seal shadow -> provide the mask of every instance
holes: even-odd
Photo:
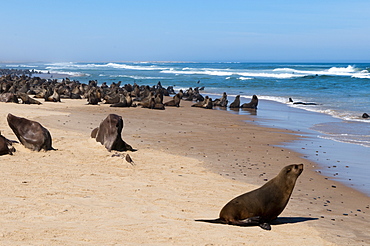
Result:
[[[128,152],[126,151],[134,152],[138,151],[138,149],[126,150],[120,150],[112,149],[112,152],[114,150],[116,152]]]
[[[274,225],[289,224],[293,224],[302,222],[314,220],[318,220],[318,218],[306,217],[278,217],[278,218],[270,222],[272,223],[269,224]]]
[[[278,218],[274,220],[269,223],[270,225],[274,225],[293,224],[307,221],[314,220],[318,220],[318,218],[304,217],[278,217]],[[250,223],[231,224],[229,224],[233,226],[246,227],[257,226],[261,226],[261,224],[257,222],[252,222]],[[214,223],[225,224],[224,222],[223,222],[219,219],[208,220],[200,219],[194,220],[198,222]]]
[[[256,109],[248,108],[241,108],[241,111],[247,114],[252,115],[257,115],[257,110]]]

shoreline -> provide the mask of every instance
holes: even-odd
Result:
[[[26,157],[31,154],[39,158],[46,155],[51,158],[62,157],[68,148],[73,148],[74,142],[66,143],[66,139],[73,138],[68,134],[76,133],[80,136],[89,136],[91,129],[95,127],[111,112],[122,115],[125,123],[123,139],[140,151],[130,154],[136,162],[146,155],[150,158],[144,162],[148,165],[156,165],[169,160],[157,158],[157,153],[165,153],[175,158],[172,168],[175,173],[166,178],[171,188],[182,190],[170,181],[177,176],[177,172],[187,168],[186,164],[190,159],[199,161],[192,168],[200,164],[215,175],[207,173],[202,179],[211,176],[207,188],[199,187],[203,205],[201,209],[193,200],[189,208],[191,212],[185,220],[189,227],[198,230],[206,229],[224,235],[220,230],[224,230],[230,233],[241,232],[250,238],[253,231],[268,237],[290,231],[293,227],[309,227],[321,233],[313,236],[311,240],[321,238],[325,241],[314,241],[322,245],[331,245],[331,243],[342,245],[353,243],[365,245],[369,238],[365,231],[369,220],[369,197],[342,184],[332,180],[325,179],[326,177],[316,172],[317,164],[301,157],[303,155],[278,146],[298,138],[294,132],[275,128],[269,128],[251,123],[253,119],[245,115],[238,115],[223,111],[190,108],[191,102],[182,101],[180,108],[166,108],[165,112],[139,108],[113,109],[106,105],[95,106],[87,105],[85,100],[62,100],[62,103],[45,103],[41,105],[19,105],[1,104],[6,109],[1,114],[2,132],[7,138],[14,139],[4,120],[5,111],[13,112],[17,116],[28,117],[38,121],[50,130],[53,137],[54,146],[59,151],[34,153],[16,144],[17,152],[12,156],[5,156],[5,160],[10,162],[19,161],[19,157]],[[193,219],[206,218],[216,218],[220,209],[229,199],[263,184],[277,174],[283,166],[292,163],[305,163],[305,169],[298,180],[290,202],[280,217],[300,218],[295,224],[291,221],[282,225],[273,225],[272,233],[262,231],[258,228],[236,228],[232,226],[221,226],[197,223]],[[113,160],[110,153],[89,139],[80,140],[99,154],[105,162]],[[191,177],[201,174],[190,171],[187,176],[190,187],[195,184]],[[132,175],[140,173],[139,169],[145,168],[141,166],[137,169],[125,168]],[[235,244],[240,241],[233,241],[227,236],[228,241],[220,244]],[[181,163],[183,158],[187,161],[181,164],[183,168],[178,169],[177,163]],[[199,195],[197,190],[187,190],[193,195]],[[221,179],[225,181],[223,185],[215,187]],[[309,245],[313,243],[304,240],[300,244]],[[108,174],[106,178],[114,178],[119,173],[113,173],[112,177]],[[132,179],[126,186],[134,185]],[[189,239],[188,243],[193,244],[197,242]],[[172,172],[165,169],[161,173]],[[305,235],[297,235],[300,240]],[[185,243],[182,238],[178,243]],[[212,235],[207,238],[218,237]],[[172,243],[168,239],[165,243]],[[205,239],[202,243],[209,242]]]
[[[291,107],[282,103],[268,100],[261,100],[259,112],[251,114],[250,112],[241,110],[237,111],[227,110],[229,112],[241,115],[248,115],[259,125],[263,127],[270,127],[294,131],[298,138],[291,143],[285,143],[285,147],[299,153],[305,158],[319,164],[317,171],[322,172],[327,177],[340,182],[363,193],[370,197],[370,184],[368,179],[362,174],[370,172],[369,167],[364,163],[368,155],[368,147],[363,146],[353,143],[340,142],[330,138],[330,136],[313,129],[316,124],[334,124],[343,120],[322,113],[314,112],[300,108]],[[278,116],[275,112],[279,112]]]

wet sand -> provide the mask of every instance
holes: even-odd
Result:
[[[12,140],[17,140],[5,121],[8,113],[38,121],[50,131],[56,151],[33,152],[16,143],[17,152],[12,156],[0,156],[1,173],[0,242],[5,245],[133,245],[141,244],[152,245],[174,244],[179,245],[282,245],[366,245],[370,240],[368,233],[370,217],[370,197],[334,181],[316,172],[317,165],[294,152],[280,147],[297,137],[293,132],[255,125],[249,116],[232,114],[224,111],[190,108],[191,103],[182,101],[180,109],[167,107],[163,112],[140,108],[112,108],[103,104],[98,106],[86,105],[86,100],[62,100],[62,103],[45,103],[37,105],[0,104],[0,129],[3,135]],[[195,222],[195,219],[216,219],[220,210],[230,199],[260,186],[277,174],[282,167],[293,163],[304,163],[305,169],[298,180],[290,201],[278,220],[273,223],[271,232],[257,227],[243,227]],[[123,139],[138,151],[129,153],[136,165],[131,165],[122,158],[125,153],[108,152],[104,147],[90,138],[90,132],[110,113],[121,115],[125,123]]]

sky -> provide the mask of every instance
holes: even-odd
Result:
[[[258,1],[254,0],[141,0],[15,0],[9,1],[1,0],[0,29],[0,62],[34,62],[38,61],[51,62],[72,62],[143,61],[247,62],[370,62],[370,1],[366,0],[304,0],[262,0]]]

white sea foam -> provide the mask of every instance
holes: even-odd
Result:
[[[288,68],[275,68],[277,69],[273,69],[272,71],[277,72],[287,72],[291,73],[296,72],[300,72],[299,70]]]
[[[352,139],[348,137],[343,137],[343,135],[334,135],[330,134],[326,135],[326,134],[324,135],[320,135],[317,137],[321,138],[331,140],[338,142],[354,144],[360,145],[366,147],[370,147],[370,140],[365,140],[355,139],[357,138]]]
[[[161,73],[172,74],[177,74],[177,75],[181,74],[192,75],[192,74],[197,75],[204,75],[223,76],[229,76],[233,75],[232,72],[228,72],[220,70],[206,70],[192,69],[188,68],[188,69],[183,70],[168,69],[160,71]]]
[[[56,74],[67,75],[73,77],[79,77],[86,76],[90,76],[90,74],[83,73],[79,72],[63,71],[46,70],[36,70],[34,71],[41,72],[44,74],[46,74],[50,72],[52,74]]]
[[[310,75],[318,75],[339,76],[348,76],[358,78],[370,78],[370,74],[367,70],[363,70],[361,71],[355,67],[350,65],[346,67],[332,67],[328,69],[316,70],[301,70],[289,68],[277,68],[272,70],[273,72],[277,72],[281,74],[298,74],[307,76]],[[288,75],[287,78],[289,77]]]
[[[6,66],[6,67],[17,68],[21,67],[22,68],[35,68],[39,66],[32,65],[18,64],[9,64],[7,65]]]
[[[251,80],[254,78],[244,77],[240,77],[237,79],[242,80]]]
[[[157,77],[141,76],[125,75],[109,75],[109,77],[114,78],[119,78],[121,77],[126,78],[130,78],[138,80],[153,79],[159,80],[166,79],[165,77]],[[103,75],[101,76],[105,76],[107,75]]]
[[[262,95],[258,96],[259,99],[273,101],[286,104],[288,101],[289,100],[285,97],[269,96],[265,96]]]
[[[333,67],[329,69],[328,70],[329,73],[336,74],[351,73],[356,72],[356,71],[355,67],[354,67],[350,65],[346,66],[348,67]]]
[[[157,65],[143,66],[139,66],[124,64],[112,63],[108,63],[103,65],[96,64],[97,66],[106,67],[110,67],[118,69],[122,69],[137,70],[161,70],[166,68],[155,66]]]
[[[228,70],[204,69],[196,69],[176,70],[171,69],[167,70],[159,71],[162,73],[174,74],[201,75],[222,76],[230,76],[235,75],[245,77],[253,78],[257,77],[274,78],[279,78],[283,79],[297,77],[301,77],[305,75],[303,75],[291,73],[270,73],[266,72],[262,73],[254,72],[244,72]]]
[[[105,68],[123,69],[136,70],[158,70],[169,69],[165,67],[161,67],[154,65],[146,66],[134,65],[115,63],[95,64],[96,63],[84,64],[79,64],[71,62],[67,62],[69,63],[56,63],[46,64],[48,65],[47,69],[56,69],[60,70],[65,69],[84,69]],[[143,63],[141,64],[145,64],[147,63]]]
[[[272,78],[287,79],[297,77],[303,77],[303,75],[296,74],[290,73],[260,73],[250,72],[247,72],[243,73],[238,73],[238,75],[249,77],[257,77]]]
[[[231,69],[225,68],[225,69],[201,68],[194,68],[190,67],[176,68],[165,66],[154,65],[149,63],[134,63],[130,64],[124,63],[112,63],[114,62],[98,64],[97,63],[83,64],[69,62],[67,63],[55,63],[49,64],[45,69],[64,70],[106,68],[150,71],[151,70],[156,70],[162,73],[180,75],[199,75],[222,76],[242,76],[238,79],[263,78],[271,78],[286,79],[302,77],[312,75],[346,76],[349,76],[357,78],[370,78],[370,73],[366,70],[360,71],[353,66],[350,65],[346,67],[332,67],[328,69],[308,70],[302,70],[290,68],[277,68],[270,70],[257,71],[245,69]]]
[[[368,70],[363,70],[359,72],[352,75],[352,77],[357,78],[370,79],[370,74]]]
[[[179,70],[168,69],[168,70],[159,71],[162,73],[173,74],[177,74],[177,75],[182,74],[193,75],[191,74],[200,75],[204,75],[223,76],[230,76],[234,74],[232,72],[228,72],[217,70]]]

